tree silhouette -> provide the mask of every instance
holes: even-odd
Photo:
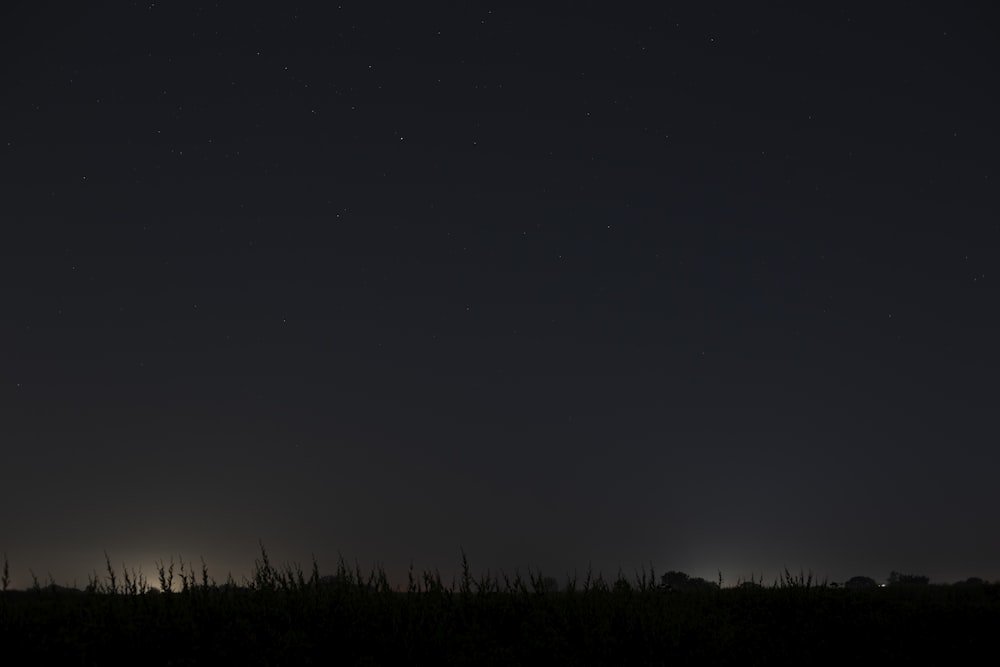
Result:
[[[688,584],[690,577],[686,573],[678,571],[669,571],[661,575],[661,586],[670,589],[684,589]]]
[[[954,585],[965,586],[982,586],[987,585],[987,582],[983,579],[979,577],[970,577],[962,581],[958,582]]]
[[[903,574],[896,571],[892,571],[889,576],[888,581],[888,585],[925,585],[929,583],[929,578],[923,575]]]
[[[877,582],[872,578],[865,576],[854,576],[844,584],[845,588],[866,588],[877,587]]]
[[[718,588],[718,584],[711,582],[699,577],[691,577],[684,572],[676,571],[669,571],[661,576],[661,587],[670,590],[701,590]]]

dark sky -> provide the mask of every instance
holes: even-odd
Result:
[[[166,2],[4,3],[0,43],[0,539],[17,587],[39,578],[79,584],[109,556],[151,574],[155,558],[204,559],[217,579],[249,573],[261,539],[273,560],[335,568],[338,553],[403,583],[408,565],[455,574],[464,548],[475,571],[605,572],[675,569],[727,582],[801,568],[832,580],[910,571],[945,583],[971,576],[1000,580],[998,390],[1000,323],[998,20],[988,3],[682,3]]]

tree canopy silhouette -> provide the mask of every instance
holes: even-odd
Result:
[[[888,585],[925,585],[929,583],[929,578],[923,575],[903,574],[896,571],[892,571],[889,576],[888,581]]]

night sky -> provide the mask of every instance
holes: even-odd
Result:
[[[678,570],[726,583],[802,569],[837,582],[859,574],[883,581],[893,569],[947,583],[973,576],[1000,580],[998,389],[1000,325],[999,21],[987,2],[910,3],[242,2],[3,3],[0,27],[0,537],[15,588],[46,580],[81,585],[110,558],[153,575],[154,559],[204,559],[216,580],[249,574],[262,540],[272,561],[334,571],[339,556],[405,584],[408,566],[456,574],[464,548],[474,572],[604,573]]]

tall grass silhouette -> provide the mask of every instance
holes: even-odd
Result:
[[[752,579],[728,588],[673,572],[662,579],[697,584],[666,586],[651,567],[628,577],[620,570],[611,580],[589,570],[582,579],[568,576],[563,584],[537,570],[476,574],[463,550],[459,575],[445,583],[437,570],[418,572],[410,564],[405,589],[394,590],[380,564],[366,572],[340,556],[333,572],[325,575],[314,558],[306,570],[297,564],[276,565],[262,543],[251,573],[237,581],[229,574],[221,584],[213,577],[206,562],[171,558],[156,561],[156,586],[124,563],[118,568],[106,552],[103,577],[94,572],[83,591],[34,582],[29,590],[9,590],[10,568],[5,554],[0,597],[0,641],[9,654],[79,664],[103,664],[118,655],[146,664],[302,664],[322,661],[340,664],[627,665],[832,663],[864,657],[893,662],[908,660],[963,660],[991,647],[1000,619],[1000,585],[977,581],[962,585],[905,585],[856,589],[831,586],[807,573],[785,572],[770,585]]]

